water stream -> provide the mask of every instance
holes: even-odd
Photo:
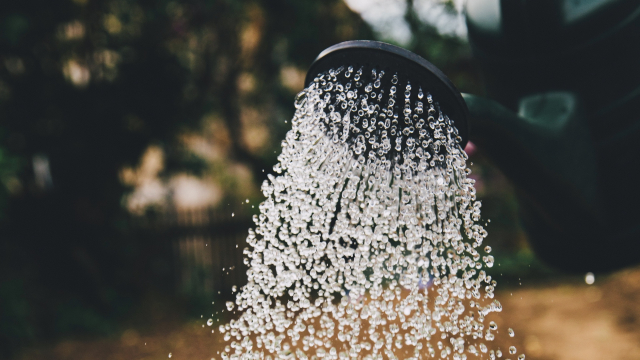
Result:
[[[490,346],[498,329],[489,314],[501,311],[501,303],[493,297],[496,283],[484,270],[494,264],[490,246],[482,246],[487,233],[480,223],[482,205],[476,198],[474,185],[453,119],[444,114],[427,90],[379,70],[345,67],[321,74],[296,99],[292,128],[286,136],[275,172],[261,187],[266,199],[260,206],[260,215],[255,217],[256,228],[250,230],[244,255],[249,268],[247,284],[240,288],[235,302],[226,303],[229,311],[236,311],[238,318],[219,328],[227,343],[221,359],[466,359],[470,357],[499,358],[504,355]],[[516,349],[512,347],[505,356],[516,355]]]

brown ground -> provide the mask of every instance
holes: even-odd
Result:
[[[527,359],[554,360],[636,360],[640,359],[640,268],[621,271],[606,278],[597,278],[595,284],[590,286],[576,278],[565,280],[549,285],[525,286],[500,292],[497,297],[503,305],[503,311],[496,320],[500,326],[501,332],[505,332],[507,327],[512,327],[517,335],[506,342],[499,338],[492,345],[500,347],[504,354],[502,359],[516,357],[508,355],[507,346],[516,345],[519,355],[524,349]],[[182,325],[169,330],[159,329],[150,333],[140,334],[134,330],[126,330],[119,338],[88,341],[63,341],[54,346],[27,350],[18,359],[23,360],[40,359],[71,360],[92,359],[167,359],[171,353],[171,359],[221,359],[217,354],[222,348],[216,325],[216,333],[211,335],[211,329],[200,322]]]
[[[640,359],[640,269],[633,269],[617,273],[590,286],[582,282],[565,282],[550,286],[540,286],[518,289],[497,295],[503,304],[502,321],[514,329],[516,336],[511,340],[518,350],[524,349],[527,359],[584,360],[590,359],[635,360]]]

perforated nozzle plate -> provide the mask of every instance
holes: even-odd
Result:
[[[405,49],[382,42],[363,40],[354,40],[340,43],[332,46],[321,52],[311,65],[306,77],[305,86],[309,86],[317,75],[329,70],[350,65],[356,68],[361,66],[384,71],[388,74],[397,74],[401,82],[409,81],[414,86],[421,86],[425,92],[430,93],[439,104],[441,109],[454,123],[462,140],[460,144],[463,148],[467,145],[469,131],[468,122],[468,109],[460,93],[442,71],[423,58]]]

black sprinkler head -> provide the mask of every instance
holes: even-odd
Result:
[[[319,74],[346,66],[352,66],[356,69],[361,68],[365,69],[364,75],[373,69],[392,75],[397,73],[398,84],[403,85],[409,83],[415,88],[421,87],[424,92],[430,93],[439,105],[442,112],[452,120],[461,138],[460,145],[463,149],[468,141],[469,128],[468,123],[468,109],[460,93],[442,71],[422,57],[402,48],[382,42],[365,40],[357,40],[343,42],[332,46],[321,52],[311,65],[306,77],[305,85],[309,86]]]

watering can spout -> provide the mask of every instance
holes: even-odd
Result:
[[[596,171],[594,151],[589,130],[582,121],[582,109],[577,95],[567,92],[551,92],[524,97],[520,102],[517,114],[493,100],[470,94],[462,94],[469,109],[470,139],[492,158],[498,165],[524,188],[536,198],[543,197],[553,188],[548,183],[537,181],[546,178],[562,187],[562,192],[570,192],[587,204],[592,204],[595,199],[595,189]]]
[[[534,249],[541,259],[554,267],[569,271],[593,271],[609,269],[614,265],[601,261],[601,250],[591,244],[599,242],[599,236],[605,236],[605,228],[596,205],[596,187],[597,175],[594,149],[589,132],[582,121],[582,108],[576,95],[566,92],[552,92],[525,97],[521,100],[517,114],[491,99],[463,93],[469,111],[470,139],[512,182],[519,196],[523,222]]]

